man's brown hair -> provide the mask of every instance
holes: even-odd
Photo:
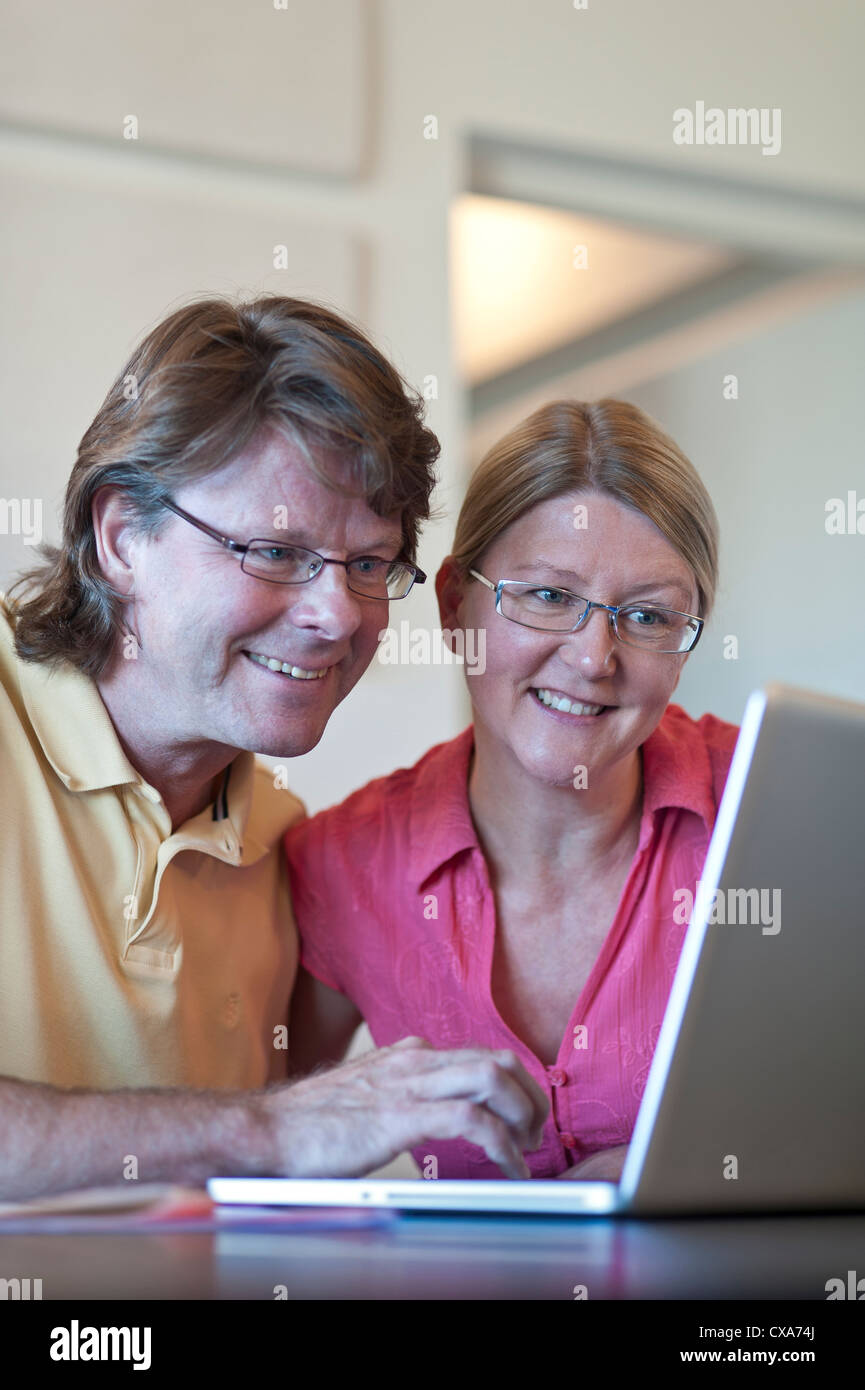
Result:
[[[420,523],[428,518],[439,442],[423,421],[424,403],[358,327],[322,305],[271,294],[240,305],[219,297],[195,302],[171,314],[145,337],[118,375],[82,441],[66,490],[61,546],[42,548],[43,564],[23,575],[13,587],[16,649],[22,659],[50,663],[68,661],[93,678],[105,669],[123,627],[122,600],[100,571],[92,520],[92,501],[98,488],[111,484],[124,494],[135,523],[144,532],[155,532],[169,514],[161,503],[181,484],[219,469],[239,454],[263,431],[276,429],[303,450],[312,471],[329,487],[359,496],[379,516],[401,512],[403,543],[400,558],[414,561]],[[348,468],[348,484],[334,481],[317,455],[333,451]]]

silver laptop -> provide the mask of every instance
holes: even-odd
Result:
[[[620,1182],[572,1181],[213,1178],[207,1188],[217,1203],[266,1205],[381,1206],[410,1210],[608,1215],[644,1215],[865,1208],[865,706],[772,684],[749,698],[700,883],[685,886],[695,895],[688,928]]]

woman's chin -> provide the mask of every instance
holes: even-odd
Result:
[[[564,760],[560,750],[549,750],[539,749],[531,752],[524,750],[517,755],[524,772],[534,781],[540,785],[551,789],[567,789],[572,790],[581,783],[587,785],[586,769],[579,766],[571,754]]]

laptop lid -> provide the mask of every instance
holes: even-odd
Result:
[[[865,1071],[862,1042],[865,957],[865,706],[772,684],[749,698],[700,883],[683,884],[675,906],[681,910],[694,893],[693,910],[620,1183],[621,1205],[637,1213],[865,1207]]]

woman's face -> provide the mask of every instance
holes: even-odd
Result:
[[[572,784],[576,766],[586,766],[590,787],[615,764],[630,757],[656,727],[679,679],[686,656],[641,649],[621,643],[611,630],[608,613],[594,609],[579,632],[543,632],[518,625],[496,613],[494,592],[469,577],[461,588],[440,578],[443,626],[486,629],[485,671],[466,677],[476,723],[503,755],[515,759],[530,775],[552,786]],[[638,601],[697,614],[696,580],[689,566],[650,520],[602,492],[577,492],[538,504],[502,533],[473,567],[490,580],[513,579],[568,589],[583,597],[611,605]],[[602,713],[574,713],[543,703],[539,693],[602,708]],[[575,529],[575,504],[586,507],[585,529]]]

